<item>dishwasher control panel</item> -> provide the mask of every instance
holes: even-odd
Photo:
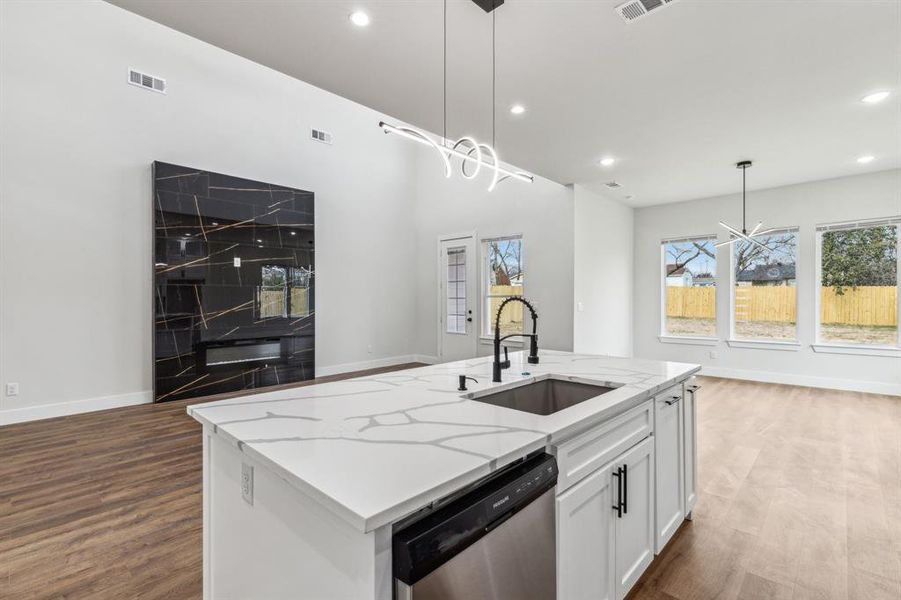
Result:
[[[394,533],[393,540],[393,563],[395,577],[409,586],[458,554],[503,523],[536,498],[556,485],[558,470],[554,456],[542,453],[490,475],[466,494]]]

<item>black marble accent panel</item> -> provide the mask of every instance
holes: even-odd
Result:
[[[165,401],[253,389],[311,379],[314,375],[315,277],[314,193],[156,161],[154,165],[154,401]]]

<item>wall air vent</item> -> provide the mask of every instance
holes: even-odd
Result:
[[[611,181],[604,184],[607,187],[612,189],[616,189],[622,187],[618,182],[614,181]]]
[[[166,94],[166,80],[146,74],[130,68],[128,72],[128,83],[140,87],[156,92]]]
[[[663,7],[676,1],[677,0],[632,0],[616,7],[617,13],[628,23],[633,22],[647,15],[651,12]]]
[[[312,127],[311,132],[311,140],[317,141],[328,144],[332,144],[333,138],[332,134],[322,130],[318,130]]]

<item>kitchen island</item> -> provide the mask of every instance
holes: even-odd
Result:
[[[693,504],[695,470],[693,392],[684,393],[699,366],[681,363],[594,356],[543,350],[540,364],[528,364],[523,353],[512,353],[501,383],[491,383],[491,357],[485,357],[287,390],[264,393],[188,407],[189,414],[203,424],[204,594],[206,598],[392,598],[391,525],[532,452],[544,450],[558,457],[557,512],[558,597],[565,598],[609,592],[621,598],[688,515]],[[472,399],[489,391],[514,387],[548,376],[615,388],[556,413],[541,416]],[[642,450],[629,468],[636,485],[630,519],[616,524],[607,504],[601,520],[578,498],[599,498],[602,505],[610,493],[607,472],[624,453]],[[460,374],[475,378],[465,393],[457,389]],[[610,558],[604,565],[585,563],[599,551]],[[622,536],[641,536],[641,541],[625,544]],[[598,579],[598,569],[609,571]]]

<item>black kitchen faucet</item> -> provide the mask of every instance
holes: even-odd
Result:
[[[531,338],[529,355],[527,360],[531,364],[537,364],[539,361],[538,353],[537,318],[537,313],[529,301],[522,297],[517,296],[513,296],[505,299],[500,305],[496,314],[494,340],[493,382],[501,382],[501,369],[509,367],[509,360],[502,364],[500,358],[500,352],[501,342],[506,339],[513,337],[527,337]],[[503,337],[500,336],[500,316],[505,306],[512,301],[518,301],[525,305],[530,311],[532,319],[532,334],[510,334]]]

